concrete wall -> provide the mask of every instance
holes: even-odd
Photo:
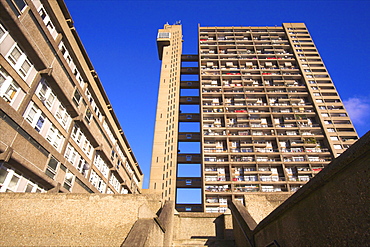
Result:
[[[163,231],[159,225],[152,219],[146,218],[137,220],[129,234],[124,242],[120,247],[131,247],[135,246],[140,247],[149,246],[147,247],[154,246],[163,246],[164,236]],[[165,245],[168,246],[170,245]]]
[[[123,247],[144,246],[172,246],[173,220],[174,222],[174,201],[166,201],[164,205],[159,212],[158,211],[159,216],[155,218],[144,218],[140,219],[136,222],[125,240],[121,246]]]
[[[370,158],[370,131],[343,154],[335,160],[312,180],[281,205],[258,225],[254,231],[256,246],[265,246],[275,240],[282,246],[369,246],[370,233],[369,214],[370,216],[369,198],[370,192],[369,188]]]
[[[222,234],[218,230],[223,228],[224,223],[222,216],[222,214],[218,213],[201,213],[194,212],[190,213],[180,213],[175,216],[174,239],[189,239],[197,237],[213,237],[217,235]]]
[[[249,242],[246,238],[248,231],[252,230],[252,234],[248,236],[252,243],[250,246],[269,246],[275,243],[282,246],[369,246],[370,232],[369,214],[370,216],[369,199],[370,191],[368,186],[370,169],[370,131],[368,133],[315,177],[289,198],[259,223],[256,227],[250,226],[244,233],[239,229],[235,229],[236,239],[244,237],[244,243]],[[247,213],[246,207],[241,209],[233,209],[233,215]],[[237,246],[247,246],[243,244]]]
[[[293,194],[293,193],[253,193],[244,195],[245,201],[245,206],[249,213],[255,221],[257,224],[261,221],[275,209]]]
[[[134,224],[139,219],[148,219],[156,217],[155,212],[160,208],[159,197],[151,195],[112,195],[90,194],[57,194],[23,193],[2,193],[0,196],[0,246],[120,246],[123,242]]]

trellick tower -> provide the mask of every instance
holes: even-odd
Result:
[[[181,25],[167,25],[159,31],[157,42],[162,65],[153,154],[150,188],[161,191],[164,200],[175,199],[175,193],[180,188],[199,189],[202,196],[199,203],[176,204],[177,211],[225,212],[229,199],[244,201],[244,193],[293,193],[314,176],[358,139],[356,132],[331,79],[307,29],[303,23],[285,23],[281,26],[267,27],[199,27],[198,45],[198,55],[181,55]],[[199,164],[201,172],[199,177],[177,177],[177,164]],[[200,152],[186,154],[179,152],[177,145],[182,142],[200,142]],[[179,132],[178,127],[180,122],[199,122],[199,132]],[[182,113],[178,109],[185,104],[199,105],[199,112]],[[180,89],[192,88],[200,93],[196,96],[180,95]],[[186,81],[181,77],[187,74],[197,74],[197,80]],[[197,67],[181,67],[187,61],[198,61]]]

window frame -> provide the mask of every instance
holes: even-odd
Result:
[[[10,64],[17,72],[21,77],[21,78],[26,79],[30,73],[33,67],[33,63],[29,60],[27,56],[17,43],[15,43],[6,55],[5,57],[6,59]],[[26,62],[29,66],[27,72],[23,67]],[[17,58],[13,53],[14,51],[18,51],[19,55]]]

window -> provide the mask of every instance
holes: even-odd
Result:
[[[91,158],[92,150],[93,149],[91,144],[85,135],[77,124],[75,124],[72,130],[72,135],[71,133],[72,138],[76,143],[89,158]]]
[[[0,165],[0,192],[44,192],[44,190],[37,185],[21,175],[16,171],[11,168],[8,168]]]
[[[81,157],[80,157],[78,161],[76,166],[77,170],[79,170],[81,174],[85,176],[86,178],[87,174],[87,169],[88,171],[90,167],[88,163]]]
[[[108,136],[112,143],[116,143],[116,140],[107,122],[105,120],[103,123],[103,127],[106,132],[108,135]]]
[[[112,174],[110,178],[109,182],[114,188],[117,192],[120,192],[120,183],[116,177],[114,177],[116,176]]]
[[[59,131],[54,125],[51,125],[46,135],[46,140],[51,144],[59,151],[59,147],[61,147],[61,143],[64,141],[64,137],[63,136]]]
[[[74,73],[76,77],[77,80],[80,78],[78,77],[80,74],[79,75],[78,70],[75,70],[76,66],[73,60],[71,55],[66,47],[63,42],[62,40],[58,46],[60,50],[67,63],[71,69]]]
[[[116,156],[116,154],[114,150],[112,150],[111,153],[111,160],[114,160]]]
[[[36,131],[40,132],[44,124],[45,120],[45,118],[46,118],[44,114],[41,114],[38,118],[38,119],[35,126],[34,127]]]
[[[85,94],[86,95],[88,100],[90,104],[93,102],[94,102],[94,100],[91,94],[88,89],[86,89]]]
[[[85,114],[85,119],[88,121],[86,122],[90,122],[92,117],[92,113],[90,109],[88,107]]]
[[[102,173],[104,177],[108,178],[109,170],[109,168],[107,164],[106,163],[99,154],[97,154],[95,155],[94,164],[98,170]]]
[[[67,112],[65,108],[56,96],[54,92],[52,90],[47,83],[46,79],[41,79],[40,83],[36,89],[35,93],[37,96],[43,103],[46,107],[54,116],[64,129],[67,129],[70,121],[71,121],[71,117],[70,116]]]
[[[18,46],[19,45],[15,45],[11,51],[6,57],[7,59],[13,67],[20,75],[21,77],[25,79],[28,75],[33,65],[32,64],[28,59],[26,55]]]
[[[22,54],[22,53],[18,47],[16,46],[15,46],[9,55],[8,58],[12,63],[14,66],[20,58]]]
[[[157,37],[158,39],[161,38],[170,38],[171,34],[170,32],[159,32]]]
[[[66,172],[66,173],[64,182],[63,187],[70,191],[72,187],[72,183],[73,183],[75,177],[74,174],[69,171]]]
[[[66,129],[68,126],[69,121],[71,118],[70,116],[67,112],[65,107],[60,103],[59,102],[59,106],[56,111],[55,117],[62,126]]]
[[[5,38],[7,33],[8,33],[4,26],[0,23],[0,44]]]
[[[17,190],[18,184],[20,180],[20,176],[18,174],[14,173],[8,185],[8,188],[6,192],[11,192],[9,191],[16,192]]]
[[[334,147],[334,149],[338,149],[336,150],[341,149],[342,149],[342,146],[339,144],[335,144]]]
[[[1,97],[7,102],[10,104],[12,104],[17,96],[19,91],[21,91],[20,87],[15,82],[3,68],[0,68],[0,97]]]
[[[90,176],[89,182],[95,187],[97,188],[99,192],[103,193],[105,192],[106,184],[99,176],[94,170],[92,170]]]
[[[77,162],[77,161],[80,157],[80,156],[73,146],[69,143],[68,143],[64,156],[73,166],[76,166]]]
[[[51,91],[48,96],[49,97],[47,97],[45,102],[47,107],[50,108],[51,108],[56,98],[56,97]]]
[[[76,89],[76,91],[75,91],[73,99],[76,104],[78,105],[80,102],[82,97],[79,91]]]
[[[42,128],[45,121],[45,116],[39,108],[32,102],[31,102],[28,108],[30,109],[27,112],[26,110],[25,118],[31,125],[33,127],[39,132],[40,132]]]
[[[39,10],[39,13],[42,19],[48,30],[52,35],[54,39],[56,38],[57,34],[55,30],[54,24],[52,22],[50,18],[45,9],[44,9],[42,5]]]
[[[0,185],[4,184],[4,182],[6,179],[8,174],[9,174],[8,170],[4,167],[0,167]]]
[[[18,9],[18,11],[22,12],[25,7],[26,7],[26,2],[25,4],[24,0],[14,0],[12,1]]]
[[[339,140],[337,136],[330,136],[330,140],[337,141]]]
[[[45,172],[47,176],[53,179],[54,179],[55,175],[56,175],[59,162],[52,156],[49,161],[48,164],[47,168]]]
[[[25,60],[21,66],[19,70],[20,73],[25,77],[30,69],[31,69],[32,65],[31,64],[28,60]]]

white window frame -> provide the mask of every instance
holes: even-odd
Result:
[[[3,33],[0,37],[0,45],[1,43],[5,38],[9,32],[7,30],[0,22],[0,31]]]
[[[6,56],[5,55],[6,59],[17,72],[23,79],[26,79],[33,67],[33,65],[29,60],[27,57],[27,56],[20,47],[16,44],[14,44],[12,48],[11,48]],[[14,57],[13,53],[16,49],[19,53],[19,57]],[[24,68],[24,64],[28,64],[29,66],[28,70],[26,71]]]
[[[78,171],[83,175],[86,177],[87,176],[87,172],[85,171],[87,171],[89,166],[85,159],[84,159],[80,156],[79,160],[77,161],[76,166],[75,166]]]
[[[90,142],[77,124],[75,124],[72,130],[71,138],[72,136],[72,138],[75,142],[87,156],[91,159],[92,152],[93,148]]]
[[[43,6],[42,4],[38,10],[38,12],[43,20],[43,21],[47,28],[50,33],[54,39],[56,38],[57,34],[55,26],[47,12]]]
[[[0,188],[0,192],[22,192],[17,190],[20,183],[22,176],[18,174],[12,169],[5,167],[1,167],[0,165],[0,169],[3,169],[7,171],[7,175],[6,175],[5,179]],[[14,177],[15,177],[18,179],[14,187],[12,185],[12,188],[9,187],[13,178]]]
[[[341,147],[343,146],[339,144],[335,144],[333,145],[334,149],[339,150],[344,149]]]
[[[30,125],[34,128],[39,132],[41,132],[41,131],[44,126],[44,124],[47,119],[46,117],[39,107],[38,107],[31,101],[29,105],[28,109],[24,115],[24,117]],[[41,119],[43,121],[41,126],[42,127],[38,126],[38,124]],[[33,111],[36,113],[32,116],[30,115],[31,111]]]
[[[82,100],[82,96],[78,89],[76,89],[73,95],[73,100],[78,106]],[[76,92],[78,96],[79,94],[79,99],[76,98]]]
[[[114,174],[111,174],[109,181],[109,182],[114,188],[117,192],[120,192],[120,187],[121,187],[120,183]]]
[[[68,170],[67,170],[64,180],[64,182],[63,187],[69,191],[71,191],[75,180],[75,175],[73,173]]]
[[[49,129],[47,133],[45,138],[55,149],[59,151],[59,149],[62,145],[61,144],[63,143],[64,139],[64,137],[60,131],[52,124]]]
[[[79,159],[80,159],[80,156],[76,149],[69,143],[68,143],[64,156],[72,165],[76,167],[77,164]]]
[[[60,101],[58,100],[57,99],[56,94],[55,94],[47,83],[46,80],[42,79],[39,84],[35,92],[37,96],[43,103],[50,112],[55,102]]]
[[[69,121],[71,118],[66,109],[62,104],[62,103],[59,102],[58,106],[56,110],[55,115],[54,115],[58,122],[62,125],[64,129],[67,129],[69,122]]]
[[[99,192],[104,193],[106,188],[106,184],[98,174],[93,170],[92,169],[90,176],[89,181],[93,186],[97,188]]]
[[[7,72],[2,68],[0,68],[0,77],[3,78],[3,82],[1,78],[0,81],[0,97],[2,98],[11,105],[12,105],[21,90],[21,89],[19,86]],[[9,93],[10,91],[10,95]]]
[[[109,172],[109,168],[105,161],[102,158],[99,154],[96,154],[93,162],[94,166],[102,173],[104,177],[108,178]]]
[[[42,101],[48,110],[52,113],[55,118],[62,126],[65,130],[67,129],[71,118],[66,109],[60,101],[56,95],[47,83],[45,79],[41,79],[38,86],[37,87],[35,93],[38,98]],[[53,99],[50,101],[51,97]]]

